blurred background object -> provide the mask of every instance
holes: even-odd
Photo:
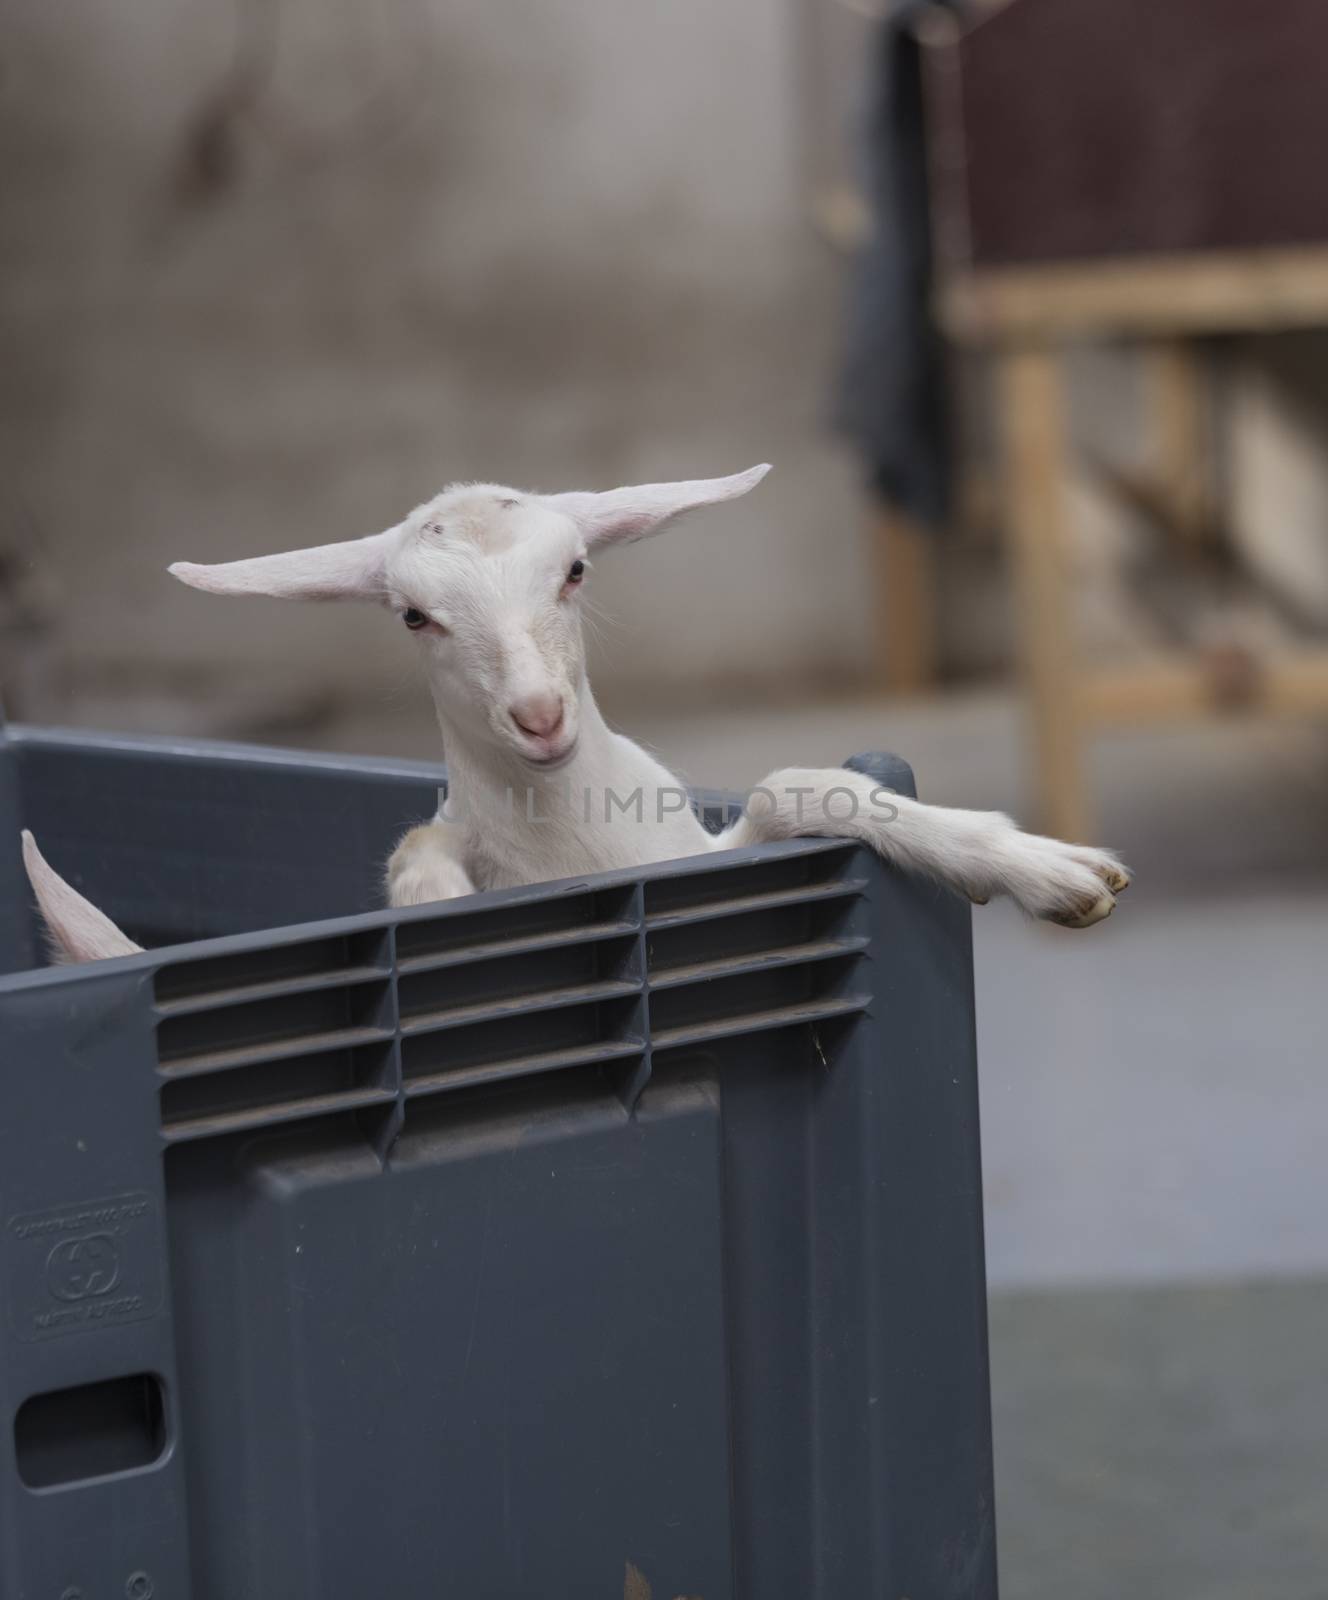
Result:
[[[932,801],[1002,808],[1119,846],[1139,873],[1118,918],[1087,938],[1047,936],[997,906],[976,916],[1002,1564],[1012,1600],[1319,1596],[1328,1566],[1328,1406],[1320,1355],[1328,1307],[1324,965],[1328,958],[1328,746],[1321,717],[1328,610],[1328,209],[1316,171],[1327,123],[1328,17],[1318,0],[1021,0],[929,7],[893,0],[616,0],[386,0],[372,8],[301,0],[146,0],[131,9],[0,0],[0,667],[11,717],[428,757],[438,750],[433,716],[404,632],[370,609],[214,604],[165,577],[168,560],[234,557],[375,530],[452,478],[556,489],[725,472],[768,458],[778,469],[760,493],[692,529],[602,560],[593,576],[593,674],[611,716],[699,783],[741,787],[775,765],[897,747]]]
[[[993,352],[1012,560],[1020,594],[1027,679],[1036,726],[1043,811],[1053,832],[1082,837],[1092,830],[1080,745],[1094,726],[1168,721],[1240,710],[1311,716],[1328,712],[1328,648],[1286,653],[1252,634],[1235,582],[1222,583],[1216,609],[1194,579],[1232,577],[1233,541],[1214,549],[1224,508],[1214,496],[1207,397],[1197,341],[1207,336],[1321,327],[1328,323],[1328,204],[1318,182],[1316,152],[1328,138],[1328,110],[1316,69],[1328,56],[1328,14],[1310,0],[1279,0],[1255,26],[1239,0],[1179,0],[1163,8],[1128,0],[1109,11],[1095,0],[1020,0],[966,30],[933,7],[921,53],[942,321],[952,336]],[[1061,376],[1069,344],[1129,340],[1151,386],[1142,430],[1153,453],[1141,482],[1099,467],[1101,485],[1149,517],[1149,561],[1135,561],[1132,602],[1167,655],[1086,673],[1079,665],[1066,525],[1073,472]],[[1158,586],[1181,564],[1190,585]]]
[[[719,14],[693,0],[666,8],[573,0],[501,10],[478,0],[390,0],[371,9],[288,0],[154,0],[125,17],[80,0],[54,9],[5,0],[2,145],[5,477],[20,485],[67,598],[56,620],[61,671],[27,715],[101,725],[170,720],[190,730],[265,734],[419,699],[407,643],[369,612],[335,620],[296,608],[259,616],[238,659],[234,620],[182,598],[161,570],[170,558],[242,554],[372,530],[458,477],[557,489],[719,472],[771,458],[779,475],[761,507],[735,509],[720,539],[604,564],[595,584],[605,614],[597,679],[619,683],[625,706],[646,695],[709,701],[716,680],[769,695],[862,682],[872,622],[853,551],[854,474],[820,429],[839,269],[807,227],[800,173],[793,15],[765,0],[745,0]],[[760,607],[732,603],[753,567],[763,574]]]

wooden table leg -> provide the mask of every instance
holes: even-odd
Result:
[[[936,669],[935,531],[924,527],[893,506],[877,504],[871,529],[877,598],[876,610],[877,674],[891,694],[921,693],[934,685]]]
[[[1032,707],[1036,739],[1042,824],[1059,838],[1087,842],[1091,823],[1081,764],[1078,697],[1073,647],[1072,596],[1065,537],[1067,450],[1065,402],[1057,356],[1050,347],[1014,347],[1002,353],[996,367],[1006,480],[1008,532],[1019,601],[1019,639]]]
[[[1185,544],[1195,549],[1202,542],[1212,522],[1211,486],[1209,476],[1207,399],[1202,361],[1194,347],[1182,339],[1160,341],[1147,349],[1145,360],[1150,395],[1146,415],[1151,426],[1153,469],[1171,524]]]

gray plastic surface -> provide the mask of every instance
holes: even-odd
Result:
[[[842,842],[803,840],[396,912],[377,911],[380,867],[400,830],[434,811],[441,768],[11,729],[0,747],[0,887],[5,891],[0,1178],[4,1260],[0,1348],[0,1594],[4,1600],[374,1600],[390,1596],[814,1600],[994,1598],[996,1588],[969,908]],[[14,847],[18,825],[33,826],[51,862],[152,950],[96,966],[43,970]],[[893,757],[852,763],[909,792],[912,774]]]

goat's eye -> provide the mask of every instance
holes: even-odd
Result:
[[[585,569],[585,562],[579,559],[574,561],[568,571],[567,577],[567,581],[574,584],[580,582],[584,575]]]
[[[402,619],[406,627],[412,631],[416,631],[425,627],[429,620],[426,614],[418,608],[410,607],[403,610]]]

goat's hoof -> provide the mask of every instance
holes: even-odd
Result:
[[[1115,894],[1120,894],[1130,886],[1131,878],[1125,866],[1110,853],[1102,850],[1079,847],[1074,851],[1075,857],[1082,865],[1086,866]]]
[[[1085,909],[1051,915],[1050,920],[1063,927],[1074,929],[1080,929],[1090,927],[1103,920],[1110,915],[1116,903],[1112,894],[1104,893]]]
[[[1076,853],[1081,864],[1086,866],[1115,894],[1119,894],[1130,886],[1131,880],[1128,872],[1122,864],[1106,852],[1084,850]]]

